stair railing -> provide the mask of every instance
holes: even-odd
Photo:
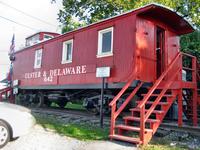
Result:
[[[184,70],[188,72],[191,72],[192,77],[191,81],[184,81],[186,82],[190,82],[193,84],[189,86],[187,86],[187,88],[192,89],[193,93],[192,100],[192,105],[193,121],[193,125],[196,126],[197,126],[198,119],[197,110],[198,100],[199,102],[198,97],[197,83],[197,79],[199,79],[199,73],[197,71],[197,61],[196,57],[186,53],[182,53],[183,56],[191,58],[191,67],[188,67],[190,68],[184,66],[183,69]]]
[[[110,107],[111,105],[111,121],[110,134],[112,135],[114,134],[115,122],[115,121],[118,116],[123,110],[131,100],[140,88],[142,86],[143,82],[140,82],[132,92],[126,99],[123,103],[118,109],[117,111],[116,109],[117,103],[120,99],[120,98],[124,93],[130,86],[135,79],[135,76],[132,76],[131,78],[125,85],[121,90],[114,98],[109,104]]]
[[[171,69],[176,65],[179,64],[180,59],[182,63],[182,55],[180,51],[175,57],[172,62],[171,62],[167,68],[162,74],[156,81],[149,91],[144,97],[142,101],[139,103],[137,107],[140,109],[140,133],[141,141],[144,142],[145,140],[145,136],[144,138],[145,132],[145,123],[149,116],[152,112],[155,106],[154,105],[159,102],[159,101],[165,93],[167,89],[168,89],[172,82],[171,83],[166,85],[165,88],[158,97],[157,96],[156,102],[153,106],[147,113],[146,115],[145,110],[145,105],[148,100],[153,93],[157,88],[162,81],[168,74]],[[177,72],[173,75],[171,79],[173,80],[180,71],[182,68],[182,66],[177,66],[179,67]]]
[[[174,59],[167,68],[162,74],[156,81],[149,91],[145,96],[143,100],[139,103],[137,107],[141,109],[145,104],[148,100],[155,90],[166,76],[168,73],[173,67],[177,62],[177,61],[181,60],[179,59],[183,57],[181,57],[181,52],[179,52]]]
[[[146,122],[149,117],[152,113],[155,108],[158,104],[166,92],[169,88],[173,82],[175,78],[175,76],[176,78],[179,72],[180,74],[181,69],[180,68],[178,69],[177,70],[172,76],[171,78],[170,76],[170,78],[165,85],[162,90],[158,97],[157,97],[151,106],[146,112],[144,119],[144,122]]]

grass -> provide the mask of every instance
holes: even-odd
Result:
[[[50,117],[46,118],[48,117],[35,116],[38,124],[45,128],[51,129],[60,134],[63,135],[81,140],[108,140],[108,137],[109,133],[108,128],[104,129],[98,128],[100,127],[95,127],[88,124],[83,125],[79,124],[64,124],[60,122],[54,118]],[[171,143],[174,141],[169,141],[162,138],[153,138],[153,139],[148,145],[144,146],[140,146],[140,149],[143,150],[188,150],[187,144],[186,146],[177,145],[173,146],[170,146],[170,142]]]
[[[68,105],[65,106],[65,108],[79,110],[87,110],[81,105],[83,104],[74,104],[70,102],[66,104]]]
[[[64,107],[67,109],[81,110],[86,110],[83,106],[82,104],[79,104],[68,102],[66,106]],[[59,107],[57,104],[53,102],[51,105],[51,107]]]
[[[58,133],[66,136],[75,138],[81,140],[107,140],[108,138],[108,129],[102,129],[97,127],[93,127],[90,125],[84,124],[86,125],[72,124],[64,124],[52,118],[44,118],[36,116],[37,123],[41,125],[42,127],[46,128],[51,129]]]

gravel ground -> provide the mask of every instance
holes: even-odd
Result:
[[[45,129],[38,125],[36,125],[31,131],[30,133],[15,140],[8,143],[2,150],[106,150],[132,150],[137,149],[134,145],[125,143],[118,142],[104,141],[82,141],[72,138],[60,135],[52,131]]]

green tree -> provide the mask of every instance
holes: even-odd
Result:
[[[181,49],[184,53],[185,52],[189,53],[195,56],[197,56],[197,59],[198,57],[200,61],[200,32],[198,31],[196,31],[192,33],[187,35],[181,36],[180,45],[181,43]]]
[[[156,3],[164,5],[169,7],[180,13],[187,19],[192,22],[194,26],[200,29],[200,0],[138,0],[140,1],[132,0],[63,0],[63,8],[59,13],[59,20],[63,25],[62,33],[63,31],[63,33],[71,30],[76,29],[82,26],[96,22],[102,19],[105,19],[132,9],[140,7],[146,5],[150,3]],[[188,52],[200,58],[200,32],[196,31],[196,32],[181,37],[181,50],[185,52]]]
[[[126,11],[143,6],[147,4],[155,2],[156,3],[164,5],[174,9],[175,10],[182,13],[185,17],[191,21],[192,20],[195,24],[196,26],[200,26],[200,0],[146,0],[142,0],[138,1],[134,0],[63,0],[63,8],[59,13],[59,21],[64,25],[63,30],[63,32],[69,31],[77,28],[87,24],[92,24],[90,23],[96,22],[102,19],[108,18]]]
[[[96,22],[102,19],[108,18],[113,16],[119,14],[125,10],[129,5],[126,4],[125,1],[117,0],[63,0],[63,10],[60,10],[58,16],[59,14],[59,20],[64,26],[62,31],[65,32],[87,24],[92,24],[90,23]],[[131,3],[134,4],[134,1]],[[127,0],[126,0],[127,2],[129,1]],[[76,20],[74,19],[75,17],[76,19]],[[75,26],[73,25],[76,24]]]

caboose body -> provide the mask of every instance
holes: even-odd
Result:
[[[194,31],[193,27],[182,17],[175,12],[165,7],[155,4],[151,4],[144,7],[107,19],[73,31],[64,34],[51,39],[25,48],[20,50],[15,53],[15,60],[13,63],[13,80],[18,81],[14,88],[18,88],[18,95],[26,95],[25,101],[36,102],[40,104],[49,104],[50,100],[56,100],[62,108],[70,99],[85,97],[86,103],[86,108],[93,107],[99,108],[99,90],[101,87],[101,79],[96,77],[96,70],[100,67],[110,67],[110,77],[106,78],[106,86],[105,103],[108,109],[108,103],[112,106],[111,129],[110,137],[114,139],[119,139],[135,143],[147,143],[158,127],[175,99],[179,95],[179,106],[182,106],[182,98],[181,93],[183,88],[191,89],[191,91],[196,91],[197,86],[196,81],[196,58],[187,54],[186,56],[191,57],[192,63],[191,68],[182,68],[182,55],[180,52],[179,36],[185,34],[190,33]],[[135,94],[144,99],[135,104],[137,109],[131,110],[133,116],[135,111],[139,111],[141,119],[136,118],[126,118],[126,124],[131,119],[135,121],[140,121],[140,129],[124,126],[115,126],[115,120]],[[123,130],[140,131],[140,140],[115,135],[115,128],[118,128],[121,134]],[[185,72],[191,71],[192,78],[191,82],[182,82],[182,69],[188,70]],[[197,94],[193,94],[192,104],[193,114],[192,118],[195,125],[197,116],[195,112],[197,103]],[[181,115],[183,108],[179,107],[179,124],[181,125],[182,118]],[[152,113],[156,114],[156,121],[148,120]],[[145,130],[145,123],[150,123],[151,130]],[[161,104],[160,110],[155,111],[156,106]],[[148,101],[151,97],[158,98],[154,101]],[[163,97],[164,102],[160,102]],[[118,112],[115,108],[119,108]],[[129,92],[125,93],[126,89]]]
[[[13,80],[19,80],[19,89],[22,90],[35,93],[44,91],[55,90],[65,90],[65,94],[69,89],[99,89],[101,86],[101,79],[96,77],[96,68],[101,67],[111,67],[111,73],[109,78],[107,78],[106,87],[108,89],[120,89],[133,75],[135,79],[131,86],[134,88],[138,80],[150,83],[155,82],[179,51],[179,35],[185,34],[193,31],[193,29],[188,22],[171,10],[155,5],[150,5],[112,18],[101,21],[74,31],[72,31],[49,40],[27,47],[16,52],[15,55],[16,59],[13,63]]]
[[[121,83],[127,82],[131,75],[135,75],[135,80],[141,80],[147,82],[154,82],[162,73],[179,51],[179,35],[189,33],[193,31],[193,28],[181,17],[174,12],[162,7],[154,5],[150,5],[109,19],[107,19],[88,26],[62,35],[52,39],[20,50],[15,53],[16,60],[13,63],[13,80],[20,80],[19,89],[85,89],[96,88],[100,87],[101,80],[96,77],[96,67],[111,67],[111,74],[109,78],[107,78],[107,88],[120,88]],[[106,44],[105,40],[109,41]],[[72,47],[67,49],[70,45]]]

